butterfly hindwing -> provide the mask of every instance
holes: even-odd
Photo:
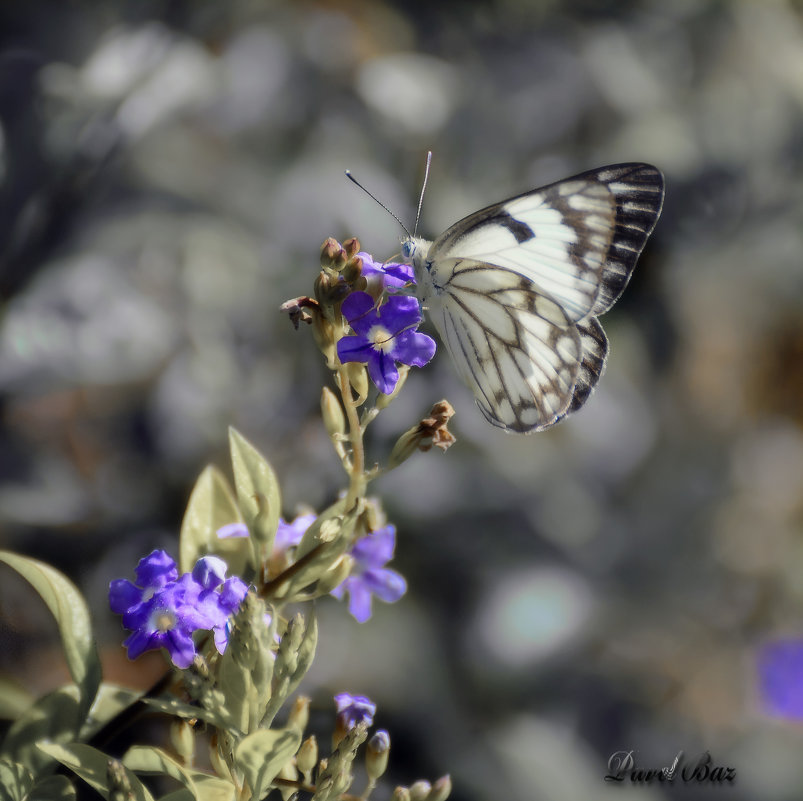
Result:
[[[462,378],[473,390],[479,407],[488,420],[499,427],[518,432],[539,430],[553,424],[568,412],[581,380],[594,385],[589,377],[594,371],[583,367],[583,333],[567,317],[558,303],[534,289],[531,281],[512,271],[472,260],[461,259],[439,262],[439,271],[450,276],[429,307],[430,315]]]

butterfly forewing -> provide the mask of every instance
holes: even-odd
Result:
[[[608,341],[596,317],[609,309],[624,290],[639,255],[659,215],[663,199],[663,178],[657,169],[647,164],[624,164],[601,168],[561,181],[478,211],[452,226],[424,251],[422,240],[410,240],[420,300],[426,306],[464,381],[473,389],[479,407],[489,421],[509,431],[526,432],[543,430],[583,405],[604,370]]]
[[[464,257],[508,268],[530,279],[558,302],[572,321],[580,321],[590,314],[599,315],[608,309],[624,290],[640,253],[658,217],[663,199],[663,178],[656,168],[643,164],[623,164],[587,172],[480,210],[452,226],[433,243],[427,260],[434,261],[449,257]]]

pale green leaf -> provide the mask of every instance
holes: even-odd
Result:
[[[196,801],[236,801],[237,795],[236,788],[230,781],[193,771],[191,774],[196,787]],[[191,793],[185,789],[181,789],[161,797],[158,801],[195,801]]]
[[[239,506],[251,534],[259,545],[264,558],[269,557],[278,527],[281,508],[281,500],[278,482],[273,470],[268,462],[249,441],[233,428],[229,428],[229,440],[235,486]]]
[[[76,797],[76,791],[69,779],[65,776],[50,776],[37,781],[31,790],[25,801],[73,801]]]
[[[0,719],[7,720],[15,720],[33,703],[35,699],[33,695],[15,679],[10,677],[0,677]]]
[[[110,757],[89,745],[78,743],[71,743],[67,745],[60,745],[52,743],[41,743],[37,746],[51,757],[67,767],[97,791],[104,798],[108,799],[109,795],[108,780],[108,766]],[[132,795],[132,801],[153,801],[153,796],[137,777],[130,770],[123,766],[127,778],[130,783]]]
[[[199,558],[209,554],[217,555],[226,561],[230,574],[245,576],[249,565],[253,566],[252,547],[249,538],[219,538],[216,531],[228,524],[241,521],[241,516],[233,493],[226,479],[218,469],[210,465],[200,475],[193,489],[182,521],[179,544],[179,565],[181,572],[190,572]]]
[[[34,782],[33,776],[26,766],[3,758],[0,762],[0,801],[24,801]]]
[[[85,716],[94,700],[101,678],[101,668],[92,631],[89,611],[82,596],[74,584],[61,573],[50,566],[37,560],[6,551],[0,551],[0,560],[15,570],[30,583],[42,598],[56,620],[61,638],[68,669],[80,692],[79,710],[81,718]]]
[[[246,778],[252,793],[252,798],[259,799],[266,795],[272,783],[282,768],[297,751],[301,741],[301,733],[292,729],[277,730],[259,729],[246,737],[236,746],[235,759],[237,766]]]
[[[197,797],[195,785],[188,771],[170,755],[158,748],[151,746],[132,746],[126,753],[121,760],[124,766],[137,773],[158,774],[167,775],[177,780],[190,792],[193,797]]]
[[[39,774],[51,760],[36,747],[38,741],[69,742],[75,739],[76,732],[83,720],[79,704],[79,691],[75,685],[69,685],[58,689],[38,699],[10,728],[3,743],[2,756],[25,765],[35,774]]]
[[[141,697],[142,692],[133,690],[106,682],[100,685],[95,701],[90,710],[88,718],[81,730],[79,738],[83,741],[87,741],[105,725]]]
[[[197,706],[183,702],[176,698],[166,696],[154,698],[143,698],[143,703],[167,714],[177,716],[185,720],[201,720],[210,725],[219,728],[227,728],[230,722],[226,715]]]

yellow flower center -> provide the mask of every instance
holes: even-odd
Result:
[[[393,335],[384,327],[380,325],[375,325],[367,332],[367,338],[375,350],[380,352],[389,353],[393,345]]]

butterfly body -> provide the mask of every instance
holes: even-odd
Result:
[[[584,404],[604,369],[608,346],[597,316],[608,310],[623,292],[640,253],[659,216],[663,199],[663,178],[657,169],[647,164],[621,164],[590,171],[485,208],[455,223],[433,242],[412,236],[403,242],[402,255],[414,269],[419,300],[427,310],[463,381],[473,390],[479,408],[491,423],[510,432],[529,433],[550,427]]]

